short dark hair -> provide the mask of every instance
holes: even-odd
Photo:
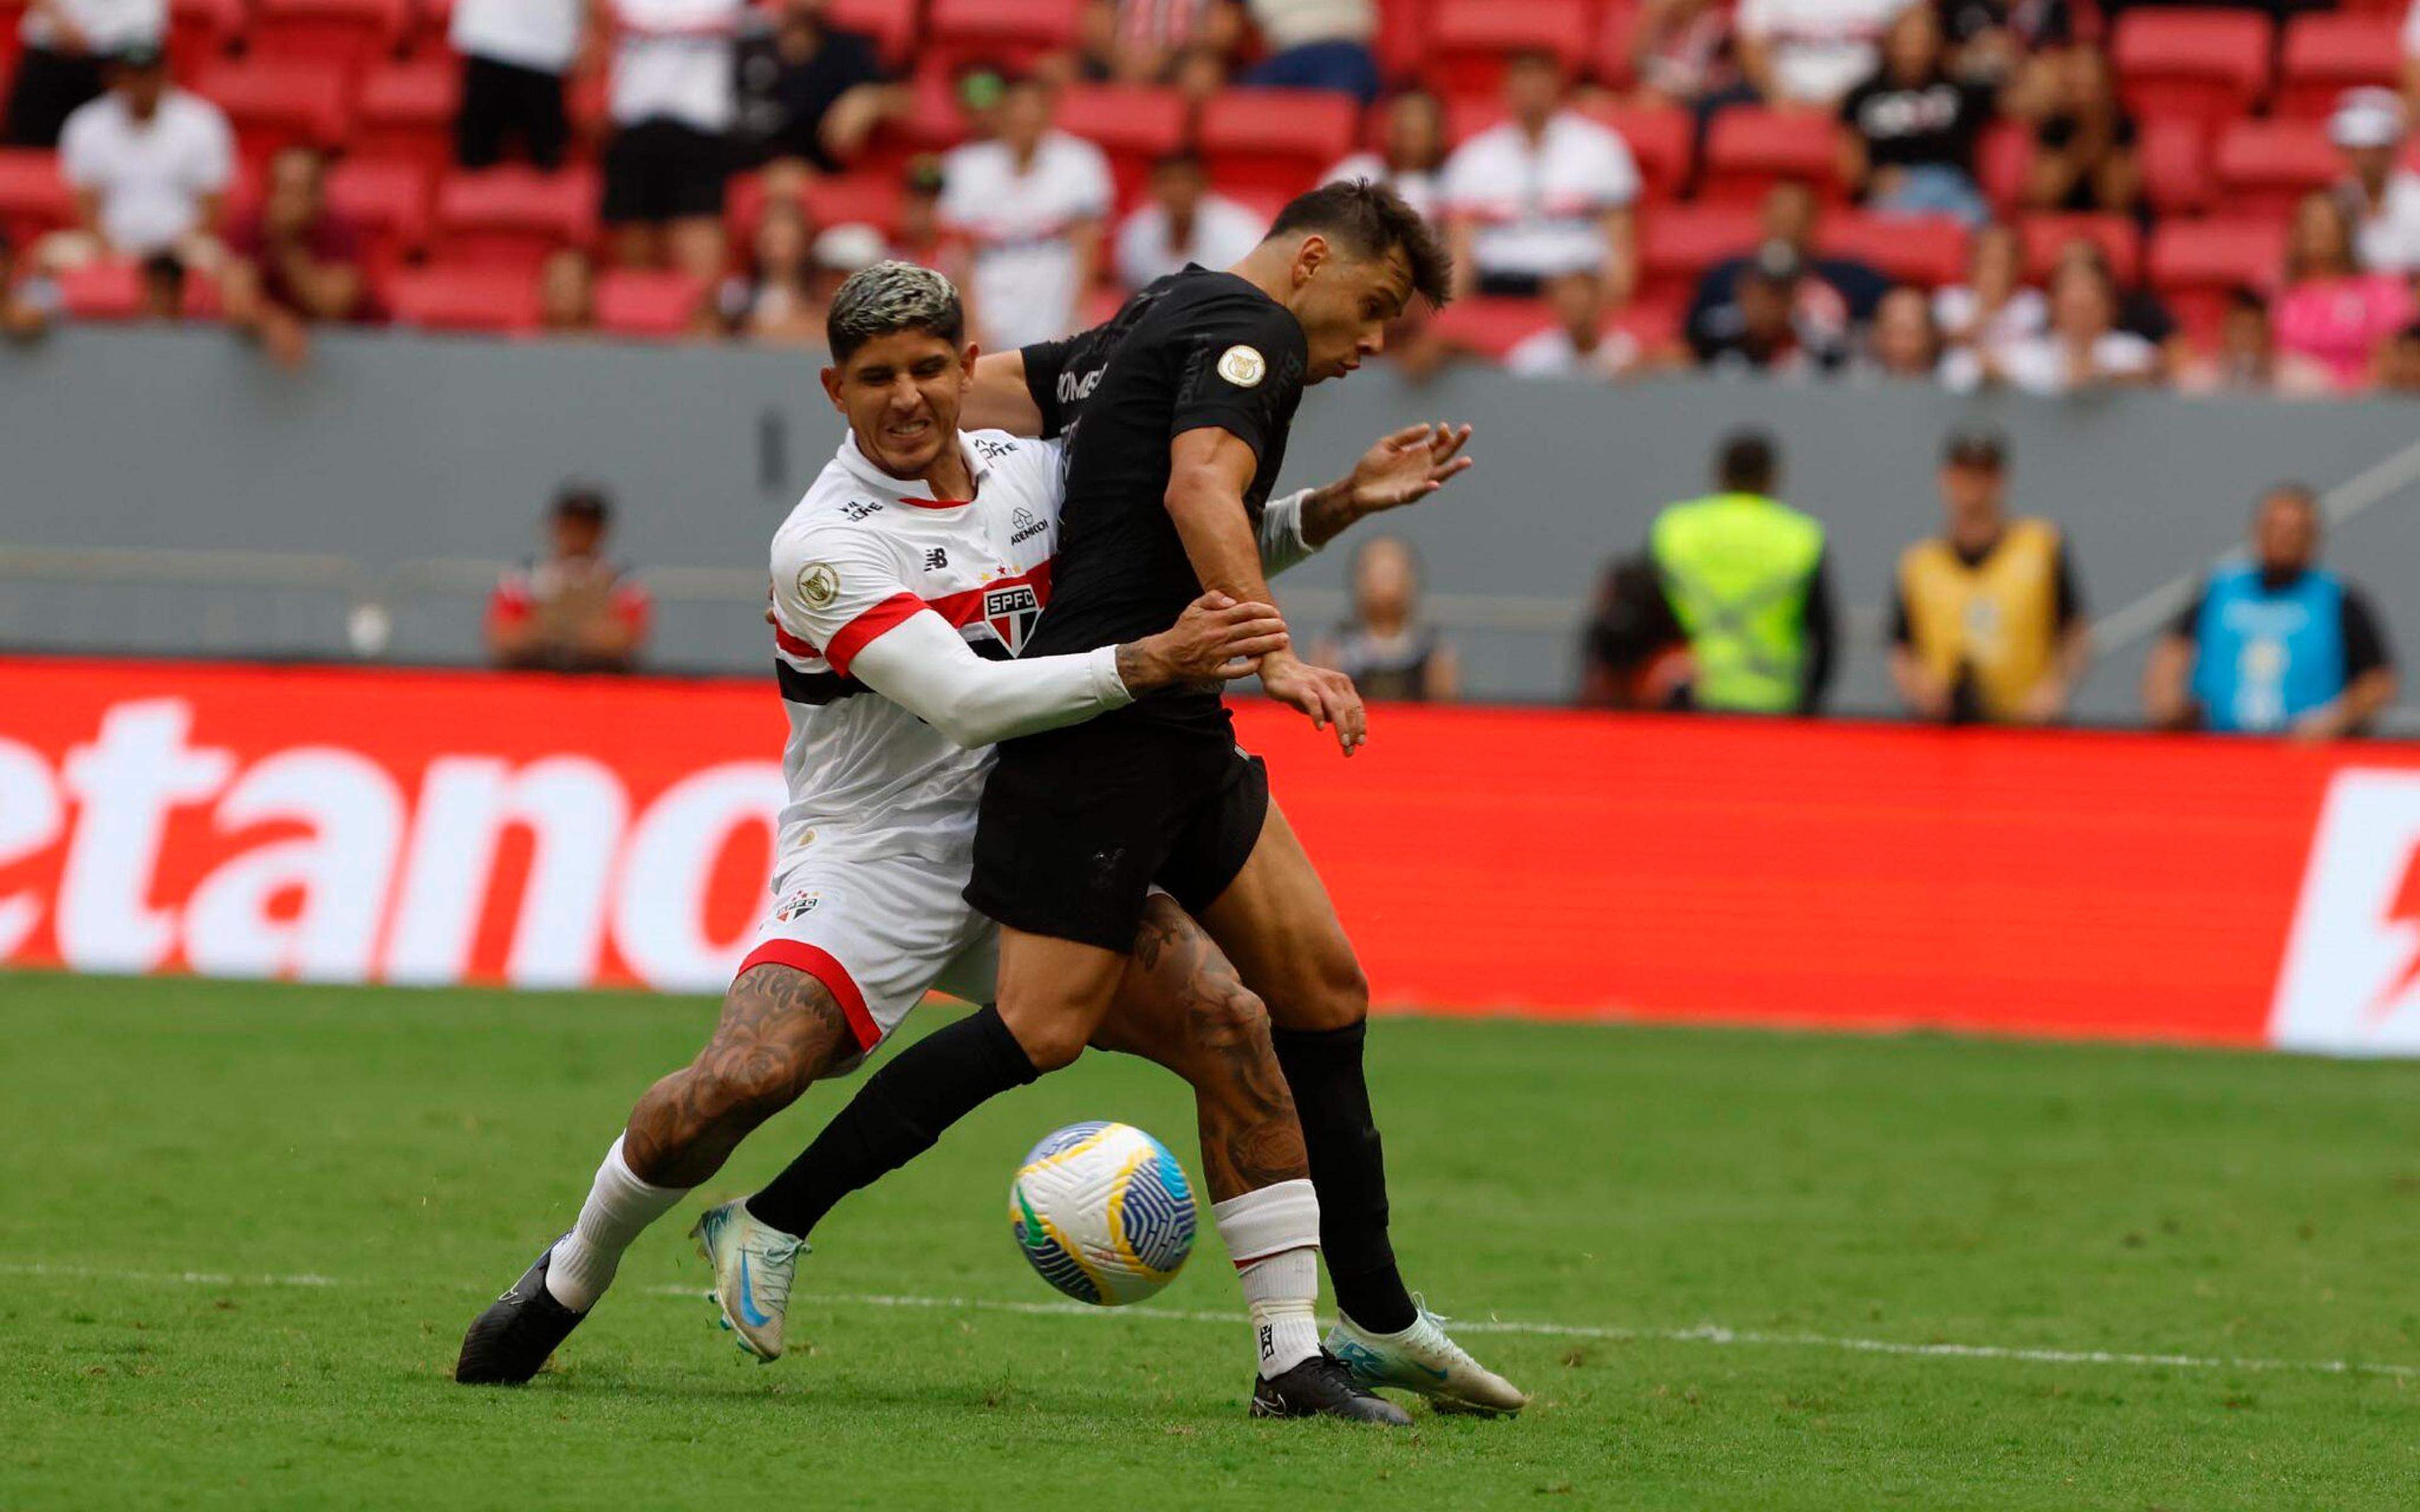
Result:
[[[1159,154],[1154,160],[1151,166],[1154,174],[1171,169],[1183,168],[1200,173],[1207,173],[1206,162],[1199,151],[1189,147],[1179,147]]]
[[[1394,190],[1365,178],[1331,182],[1299,195],[1280,208],[1267,235],[1271,238],[1317,232],[1340,240],[1363,256],[1381,256],[1400,247],[1410,267],[1414,290],[1433,308],[1442,308],[1451,296],[1452,260],[1435,230]]]
[[[602,526],[609,521],[611,514],[611,495],[603,486],[591,481],[575,479],[566,482],[557,490],[552,512],[556,517],[583,519]]]
[[[835,365],[845,365],[856,351],[876,338],[908,330],[922,330],[942,340],[954,349],[963,345],[965,331],[963,303],[954,285],[942,274],[918,264],[886,259],[850,275],[834,294],[827,320],[827,344]]]
[[[1722,440],[1717,451],[1716,480],[1719,486],[1730,492],[1765,493],[1773,488],[1779,471],[1778,445],[1771,434],[1758,428],[1734,431]]]

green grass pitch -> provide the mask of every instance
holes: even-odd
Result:
[[[0,1095],[10,1155],[0,1213],[0,1507],[277,1506],[620,1507],[1348,1506],[2407,1508],[2420,1503],[2420,1068],[2181,1051],[1412,1020],[1382,1022],[1372,1053],[1406,1272],[1442,1311],[1514,1327],[1466,1336],[1538,1397],[1517,1423],[1417,1417],[1408,1434],[1247,1421],[1248,1344],[1214,1237],[1158,1302],[1121,1313],[1063,1315],[1013,1250],[1004,1202],[1013,1162],[1040,1133],[1083,1116],[1140,1122],[1194,1161],[1184,1093],[1153,1069],[1104,1056],[984,1109],[925,1160],[837,1211],[801,1269],[791,1359],[759,1367],[717,1333],[684,1232],[698,1201],[641,1242],[609,1299],[530,1389],[464,1390],[446,1379],[463,1325],[566,1222],[631,1098],[694,1048],[713,1011],[700,1000],[0,977]],[[759,1134],[711,1192],[739,1192],[774,1170],[838,1103],[830,1087]]]

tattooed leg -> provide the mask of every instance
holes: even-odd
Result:
[[[632,1110],[622,1147],[629,1167],[644,1181],[659,1187],[692,1188],[714,1175],[746,1134],[793,1103],[810,1086],[858,1049],[842,1010],[824,984],[799,970],[776,964],[760,964],[744,973],[727,992],[715,1035],[690,1066],[657,1082]]]

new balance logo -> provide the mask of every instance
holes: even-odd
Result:
[[[926,551],[923,558],[923,570],[930,572],[944,570],[949,563],[945,548],[936,548]]]

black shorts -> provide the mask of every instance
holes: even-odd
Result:
[[[722,214],[729,157],[723,139],[674,121],[657,119],[620,129],[605,151],[601,219],[608,224],[654,224],[695,218],[719,219]]]
[[[1007,927],[1125,953],[1132,949],[1150,886],[1160,885],[1188,912],[1198,913],[1222,894],[1249,858],[1266,818],[1269,797],[1265,765],[1225,738],[1114,717],[1003,744],[983,796],[967,903]]]
[[[458,165],[467,169],[488,168],[502,161],[507,137],[517,137],[533,165],[549,172],[562,166],[569,135],[562,76],[473,55],[464,58],[461,102],[456,127],[456,155]]]
[[[55,147],[67,118],[78,108],[99,96],[104,88],[101,65],[89,57],[54,53],[35,46],[23,53],[6,107],[5,142],[10,146],[38,148]]]

